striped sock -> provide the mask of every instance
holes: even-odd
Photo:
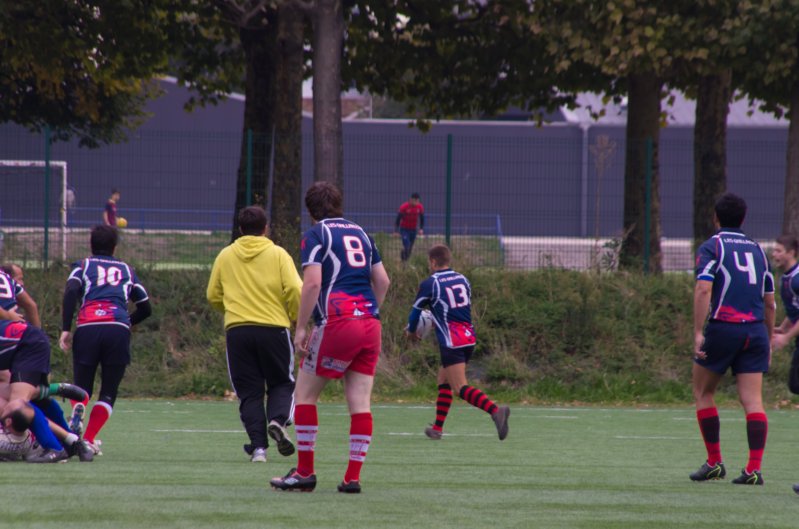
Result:
[[[297,472],[302,476],[306,477],[314,474],[314,456],[315,444],[318,431],[318,417],[316,405],[310,404],[296,404],[294,415],[298,457]]]
[[[768,426],[768,421],[765,413],[751,413],[746,416],[746,425],[749,448],[749,459],[746,468],[746,472],[750,474],[755,470],[759,471],[761,468],[761,464],[767,436]]]
[[[343,482],[347,483],[360,480],[360,472],[371,442],[371,438],[373,430],[373,418],[370,412],[351,415],[350,440],[350,453],[348,465]]]
[[[106,423],[110,417],[113,411],[113,409],[111,405],[103,401],[97,401],[91,410],[89,419],[84,436],[84,440],[94,444],[96,436]]]
[[[487,395],[477,388],[465,384],[460,390],[459,394],[460,398],[472,405],[483,410],[492,415],[497,409],[496,405]]]
[[[442,384],[438,386],[439,392],[436,404],[436,413],[435,422],[433,426],[433,430],[443,431],[444,424],[453,400],[453,392],[449,384]]]
[[[696,413],[700,429],[707,451],[707,463],[712,466],[722,461],[720,449],[720,420],[716,406],[699,410]]]

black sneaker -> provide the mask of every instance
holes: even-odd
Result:
[[[80,439],[71,445],[64,447],[69,457],[77,456],[81,462],[92,462],[94,458],[94,450],[92,450],[84,440]]]
[[[88,393],[83,389],[76,385],[68,383],[55,383],[49,385],[50,394],[60,396],[64,398],[76,401],[85,401],[88,397]]]
[[[440,440],[443,436],[443,431],[435,429],[432,425],[425,428],[424,432],[427,437],[433,440]]]
[[[315,489],[317,480],[315,474],[305,477],[302,476],[298,473],[296,468],[292,468],[284,477],[278,477],[270,479],[270,484],[275,490],[291,491],[310,492]]]
[[[273,420],[269,424],[267,428],[267,434],[276,442],[278,451],[283,456],[291,456],[295,451],[295,447],[293,443],[289,438],[284,428],[278,422]]]
[[[703,481],[723,479],[726,475],[726,470],[724,464],[718,461],[715,465],[711,466],[706,461],[697,471],[689,475],[690,479],[694,481]]]
[[[53,463],[66,462],[69,456],[66,450],[61,450],[45,449],[43,452],[35,454],[30,454],[24,460],[29,463]]]
[[[799,494],[799,483],[793,485],[793,491],[798,494]]]
[[[745,471],[745,469],[742,469],[741,475],[738,477],[732,480],[732,484],[756,485],[763,485],[764,481],[762,477],[761,472],[756,470],[750,474]]]
[[[352,493],[356,494],[361,493],[361,487],[359,481],[354,480],[349,482],[343,482],[337,486],[338,492],[345,493]]]
[[[492,414],[492,418],[495,424],[498,434],[500,440],[503,440],[507,437],[509,429],[508,424],[508,420],[510,413],[509,407],[505,406],[501,406]]]

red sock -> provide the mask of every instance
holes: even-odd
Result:
[[[749,459],[745,471],[750,474],[755,470],[760,471],[763,454],[766,442],[768,427],[768,422],[766,414],[758,412],[759,413],[751,413],[746,415],[748,443],[749,445]]]
[[[716,406],[699,410],[696,413],[700,429],[707,451],[707,463],[712,466],[722,461],[720,449],[720,420]]]
[[[110,417],[113,411],[112,406],[107,403],[102,401],[98,401],[92,407],[88,423],[84,435],[84,439],[89,442],[94,443],[96,436],[106,423]]]
[[[360,480],[360,472],[368,450],[370,445],[373,429],[373,418],[371,412],[355,414],[351,416],[350,439],[350,451],[349,462],[344,479],[346,483]]]
[[[485,411],[490,414],[492,414],[497,410],[497,406],[490,398],[477,388],[465,384],[460,390],[459,395],[461,398],[470,404]]]
[[[90,398],[91,397],[87,394],[86,398],[82,401],[70,400],[72,409],[78,402],[80,402],[85,405],[84,406],[88,405],[88,403]]]
[[[314,473],[314,456],[315,444],[318,431],[318,417],[316,405],[310,404],[300,404],[295,406],[295,413],[294,415],[298,457],[297,472],[302,476],[307,477]]]
[[[442,384],[438,386],[439,392],[436,404],[436,415],[435,422],[433,426],[433,430],[443,431],[443,426],[447,416],[453,400],[453,393],[450,384]]]

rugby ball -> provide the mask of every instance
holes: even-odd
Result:
[[[422,310],[419,321],[416,328],[416,335],[421,339],[425,339],[433,330],[435,325],[434,318],[430,310]]]

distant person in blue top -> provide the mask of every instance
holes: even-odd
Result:
[[[760,246],[740,230],[748,208],[745,201],[735,194],[725,193],[715,204],[715,224],[720,230],[698,248],[696,260],[696,282],[694,294],[694,344],[693,387],[700,430],[707,450],[707,461],[689,477],[696,482],[723,478],[726,474],[720,450],[720,423],[714,396],[722,376],[730,368],[735,376],[738,393],[746,415],[746,426],[749,449],[749,459],[740,476],[732,480],[733,484],[762,485],[761,464],[767,436],[768,423],[762,401],[762,377],[769,369],[775,314],[774,281],[766,254]]]
[[[468,384],[466,376],[466,366],[475,348],[476,336],[471,317],[471,286],[466,277],[450,268],[451,252],[446,245],[436,245],[428,251],[429,268],[432,274],[420,284],[413,307],[410,312],[406,336],[411,339],[419,339],[415,333],[422,309],[429,306],[434,318],[442,365],[437,376],[439,393],[436,404],[436,416],[434,424],[424,430],[429,439],[438,440],[443,437],[443,426],[453,399],[453,391],[457,392],[458,396],[470,404],[490,414],[495,424],[500,440],[504,440],[508,433],[508,418],[511,410],[506,406],[498,406],[481,390]]]
[[[797,263],[797,254],[799,254],[799,241],[796,237],[789,235],[782,235],[776,239],[776,243],[772,252],[772,256],[775,266],[783,271],[780,288],[780,295],[785,308],[786,316],[780,325],[775,327],[772,339],[772,349],[777,350],[783,348],[799,336],[799,263]],[[799,340],[797,340],[793,352],[788,385],[792,393],[799,394]]]

